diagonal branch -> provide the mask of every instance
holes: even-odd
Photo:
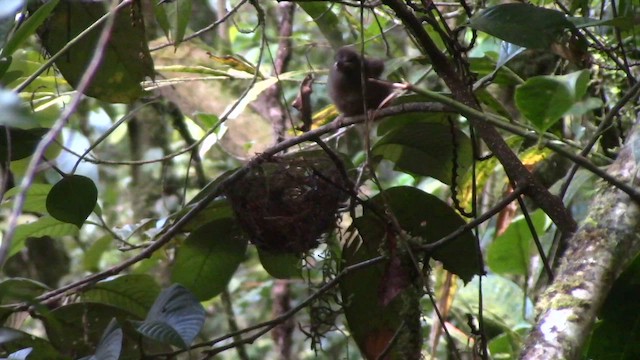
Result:
[[[588,216],[576,234],[569,239],[569,244],[554,281],[538,301],[538,316],[536,326],[528,338],[521,359],[575,359],[580,357],[582,349],[593,325],[596,316],[608,294],[614,281],[640,251],[640,205],[618,188],[604,184],[592,202]],[[619,181],[626,183],[636,188],[640,186],[640,179],[637,175],[640,168],[640,160],[636,157],[640,136],[640,114],[626,143],[615,162],[609,167],[608,172]]]
[[[573,218],[560,199],[549,192],[526,168],[505,142],[496,129],[481,117],[475,116],[467,116],[471,123],[487,146],[499,160],[503,166],[507,175],[516,185],[527,185],[526,195],[530,196],[550,217],[557,226],[566,234],[574,232],[577,226]],[[425,54],[429,56],[434,69],[449,88],[454,99],[473,109],[480,110],[480,107],[469,86],[465,82],[463,77],[456,70],[452,62],[440,51],[424,28],[422,24],[409,7],[399,0],[383,0],[384,4],[391,8],[413,36]]]

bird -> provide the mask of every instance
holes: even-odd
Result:
[[[344,116],[353,116],[363,114],[365,111],[364,105],[366,104],[366,110],[370,110],[377,109],[383,101],[388,97],[392,90],[391,87],[382,83],[370,80],[371,78],[378,79],[384,70],[384,62],[378,59],[363,57],[351,47],[346,46],[339,49],[335,56],[335,61],[330,70],[328,81],[328,90],[329,96],[336,107]],[[362,77],[363,73],[366,79],[364,92],[362,86]],[[362,101],[366,95],[366,102]]]

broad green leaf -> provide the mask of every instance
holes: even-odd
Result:
[[[565,30],[574,27],[562,12],[532,5],[517,3],[510,3],[495,6],[479,11],[470,20],[469,25],[473,28],[487,33],[498,38],[513,44],[527,48],[534,48],[547,49],[552,43],[556,42]]]
[[[373,154],[394,162],[396,170],[416,175],[433,177],[447,184],[451,184],[454,150],[456,151],[457,169],[458,175],[463,175],[471,163],[471,145],[468,136],[458,129],[452,130],[449,125],[426,122],[414,122],[392,130],[375,144],[372,150]],[[458,146],[454,149],[452,131],[455,131],[455,142]]]
[[[562,82],[551,76],[538,76],[529,79],[522,85],[516,89],[515,99],[517,107],[522,113],[539,131],[544,132],[557,122],[573,106],[574,98],[569,88]]]
[[[30,223],[22,224],[17,227],[14,235],[9,253],[11,257],[24,248],[25,242],[27,238],[38,238],[48,236],[54,238],[59,238],[63,236],[67,236],[76,235],[78,232],[78,227],[72,224],[66,223],[49,216],[44,216]]]
[[[81,302],[62,306],[51,311],[49,315],[43,318],[43,322],[47,335],[54,347],[64,354],[75,359],[95,353],[105,330],[114,318],[119,324],[124,324],[133,319],[139,319],[132,314],[121,309],[104,304]],[[130,340],[123,350],[122,359],[132,359],[132,353],[137,354],[139,359],[140,349],[135,349],[140,341],[129,335]]]
[[[446,203],[434,196],[415,188],[402,186],[386,189],[384,195],[380,194],[368,201],[380,210],[388,207],[402,228],[412,236],[421,238],[424,244],[432,243],[446,236],[465,224],[464,220]],[[473,276],[483,272],[478,261],[478,254],[476,250],[476,237],[468,230],[455,239],[433,251],[431,256],[442,263],[444,268],[460,277],[465,283],[471,280]],[[379,244],[387,235],[384,222],[366,206],[363,211],[363,215],[355,220],[356,227],[366,243]]]
[[[160,287],[151,276],[144,274],[131,274],[119,276],[98,282],[90,289],[82,294],[82,300],[89,302],[104,303],[127,311],[135,315],[140,318],[144,318],[153,304],[160,291]]]
[[[568,74],[557,76],[539,76],[530,78],[521,86],[517,88],[515,96],[516,104],[525,116],[541,131],[545,131],[559,120],[561,116],[573,113],[581,115],[595,107],[597,102],[588,99],[585,103],[580,102],[586,94],[590,76],[586,69]]]
[[[191,344],[200,331],[204,323],[205,317],[205,310],[195,296],[185,288],[178,284],[174,284],[161,292],[144,321],[137,324],[137,331],[146,336],[157,341],[170,344],[184,349]]]
[[[4,126],[0,126],[0,162],[6,163],[7,159],[11,161],[23,159],[32,155],[43,136],[47,133],[49,129],[41,128],[36,128],[24,130],[17,128],[8,128]]]
[[[24,278],[10,278],[0,282],[0,304],[5,304],[13,302],[31,301],[38,296],[48,290],[50,290],[48,286],[35,280]]]
[[[518,285],[511,281],[498,275],[491,274],[482,277],[482,282],[483,308],[484,318],[490,326],[495,327],[503,331],[515,331],[524,327],[530,327],[533,320],[533,304]],[[477,277],[465,286],[461,286],[453,302],[453,306],[454,310],[461,314],[469,313],[474,314],[478,314],[478,279]]]
[[[489,246],[487,250],[487,264],[494,273],[501,274],[507,274],[524,275],[528,274],[530,259],[536,252],[533,240],[534,239],[523,215],[514,219],[504,233],[497,237]],[[540,238],[548,224],[546,215],[542,210],[538,210],[530,215],[537,234]]]
[[[389,354],[391,359],[414,358],[419,351],[421,344],[419,297],[415,288],[409,284],[396,289],[400,292],[388,303],[384,304],[381,294],[387,292],[389,287],[393,287],[392,280],[388,275],[389,261],[386,260],[377,264],[365,267],[349,273],[342,278],[339,284],[344,311],[350,333],[363,354],[363,358],[377,359],[398,332],[402,347],[395,347]],[[379,241],[371,242],[369,238],[361,241],[355,238],[344,245],[342,256],[342,268],[358,264],[379,256],[379,248],[384,245]],[[404,329],[399,329],[404,321],[405,325]]]
[[[258,248],[258,253],[261,265],[269,274],[275,278],[281,279],[300,278],[301,276],[301,258],[298,254],[288,253],[276,253]]]
[[[190,19],[192,15],[192,4],[191,0],[182,0],[178,1],[166,2],[158,6],[165,6],[164,10],[167,18],[170,24],[172,39],[176,47],[182,42]]]
[[[33,184],[28,188],[26,195],[26,199],[23,208],[23,212],[29,212],[41,214],[47,214],[46,205],[46,200],[49,193],[53,186],[49,184]],[[5,199],[11,199],[19,193],[21,189],[19,187],[15,187],[5,192]]]
[[[118,360],[122,349],[123,335],[123,331],[119,326],[115,318],[113,318],[105,330],[97,347],[95,354],[84,358],[81,360]]]
[[[50,342],[44,339],[16,329],[5,327],[0,327],[0,346],[2,346],[2,350],[7,353],[16,353],[20,354],[20,352],[27,349],[31,349],[28,355],[27,359],[32,360],[48,360],[52,359],[61,360],[71,360],[71,358],[64,356],[53,348]]]
[[[153,64],[147,44],[141,10],[138,3],[133,4],[118,11],[108,45],[105,49],[100,66],[96,72],[89,87],[85,90],[85,94],[107,102],[118,103],[131,103],[142,94],[141,82],[147,77],[154,77]],[[48,54],[56,54],[70,41],[90,26],[105,14],[105,4],[101,2],[65,1],[56,7],[47,21],[40,28],[38,33]],[[63,55],[56,60],[55,64],[69,84],[75,88],[86,71],[87,66],[92,57],[102,29],[103,24],[82,38]],[[178,1],[174,3],[183,3],[186,1]]]
[[[92,180],[84,176],[78,175],[68,175],[54,185],[47,197],[46,205],[49,214],[60,221],[73,224],[80,228],[96,206],[98,193],[95,185]]]
[[[229,202],[227,199],[221,198],[223,199],[217,199],[213,201],[204,209],[191,218],[184,226],[184,231],[192,231],[214,220],[221,219],[229,219],[233,218],[233,211]],[[187,205],[178,213],[178,217],[181,217],[194,207],[194,205]],[[200,196],[204,192],[201,192],[195,196]]]
[[[43,4],[34,12],[28,18],[16,31],[7,42],[0,54],[3,57],[11,56],[30,36],[34,34],[37,28],[42,24],[52,11],[58,4],[59,0],[50,0]]]
[[[565,85],[570,91],[572,95],[574,100],[578,100],[583,98],[586,95],[589,81],[590,79],[590,74],[588,70],[581,70],[575,72],[564,75],[555,76],[554,78],[559,81],[565,84]]]
[[[154,7],[155,18],[158,25],[159,25],[167,39],[171,40],[171,25],[167,14],[165,2],[155,2]]]
[[[224,290],[238,266],[244,259],[248,241],[243,237],[234,220],[229,218],[222,218],[201,226],[190,234],[178,250],[171,277],[172,282],[180,283],[189,289],[202,301],[212,298]]]

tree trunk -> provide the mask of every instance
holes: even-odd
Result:
[[[536,308],[538,314],[535,327],[528,338],[520,359],[579,359],[586,340],[591,331],[595,319],[614,281],[636,256],[640,250],[640,212],[639,204],[635,203],[624,193],[611,185],[603,183],[592,204],[588,215],[579,229],[570,240],[556,277],[554,281],[538,300]],[[625,145],[614,163],[609,167],[608,172],[621,181],[636,187],[640,185],[638,158],[640,147],[640,118],[638,118]]]

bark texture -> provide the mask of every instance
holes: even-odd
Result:
[[[528,338],[520,359],[575,359],[579,358],[598,312],[605,300],[614,281],[636,256],[640,250],[640,211],[639,204],[635,203],[624,193],[611,185],[603,183],[592,203],[588,216],[571,239],[554,281],[541,297],[536,306],[538,315],[534,329]],[[639,169],[640,149],[640,117],[617,159],[609,168],[608,172],[619,180],[635,187],[640,187]]]

